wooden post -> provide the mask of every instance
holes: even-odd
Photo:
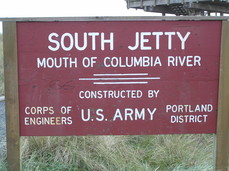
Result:
[[[223,21],[222,25],[222,29],[221,50],[220,69],[219,90],[218,111],[217,126],[217,130],[215,142],[216,143],[215,166],[215,170],[218,171],[227,171],[228,165],[229,140],[229,22],[225,21]]]
[[[18,83],[17,50],[17,41],[16,26],[16,22],[3,22],[3,35],[4,57],[4,63],[5,85],[6,108],[6,123],[7,145],[7,152],[8,170],[11,171],[20,171],[20,141],[19,118],[18,87]]]

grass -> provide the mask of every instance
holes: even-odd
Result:
[[[3,171],[7,171],[6,161],[1,158],[0,159],[0,170]]]
[[[213,135],[159,135],[151,136],[92,136],[70,137],[22,137],[22,171],[168,171],[209,171],[213,170]],[[4,159],[0,159],[0,171],[6,171],[6,163]]]
[[[98,136],[76,137],[23,137],[22,151],[23,171],[41,171],[46,170],[50,171],[63,170],[73,171],[74,170],[79,171],[83,170],[94,171],[143,171],[162,170],[181,171],[185,170],[189,171],[202,170],[207,171],[213,169],[213,137],[210,135],[158,135],[156,136]]]
[[[156,135],[154,136],[107,136],[55,137],[22,137],[21,151],[22,153],[22,163],[23,171],[162,171],[166,170],[173,171],[209,171],[213,169],[213,135]],[[2,41],[0,41],[0,95],[4,95],[3,59],[2,48]],[[0,155],[0,171],[6,171],[6,155]],[[0,40],[2,39],[2,35],[0,35]]]

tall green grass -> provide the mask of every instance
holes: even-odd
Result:
[[[209,171],[213,170],[213,135],[165,135],[145,136],[92,136],[70,137],[22,137],[22,171],[168,171]],[[0,161],[0,171],[6,171],[6,162],[2,158]]]
[[[6,161],[5,158],[0,157],[0,171],[7,171]]]
[[[213,136],[209,135],[159,135],[155,136],[98,136],[76,137],[23,137],[22,142],[22,171],[209,171],[213,170]],[[6,163],[4,160],[0,160],[0,171],[6,171]]]
[[[104,171],[138,171],[167,170],[176,171],[191,170],[195,171],[202,170],[207,171],[213,169],[213,137],[210,135],[159,135],[155,136],[98,136],[76,137],[24,137],[22,149],[23,171],[41,171],[46,170],[50,171],[63,170],[67,170],[71,171],[75,170]]]

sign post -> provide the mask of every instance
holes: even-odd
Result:
[[[229,22],[224,21],[222,25],[222,30],[221,51],[220,72],[219,86],[219,90],[218,111],[217,125],[216,142],[216,147],[215,166],[215,170],[220,171],[227,171],[228,165],[229,140],[229,87],[229,55],[228,51],[229,45]]]
[[[7,144],[7,152],[8,170],[11,171],[19,171],[20,169],[20,138],[19,117],[19,113],[18,90],[18,74],[17,51],[17,41],[16,22],[4,22],[3,25],[3,32],[4,54],[4,65],[5,85],[6,107],[6,122]]]

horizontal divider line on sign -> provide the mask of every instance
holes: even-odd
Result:
[[[137,78],[79,78],[79,80],[91,81],[91,80],[95,81],[93,80],[151,80],[160,79],[160,77],[141,77]]]
[[[119,73],[121,74],[93,74],[93,76],[145,76],[149,74],[147,73],[127,73],[123,74]]]
[[[98,84],[102,85],[109,84],[148,84],[148,82],[95,82],[92,84]]]

